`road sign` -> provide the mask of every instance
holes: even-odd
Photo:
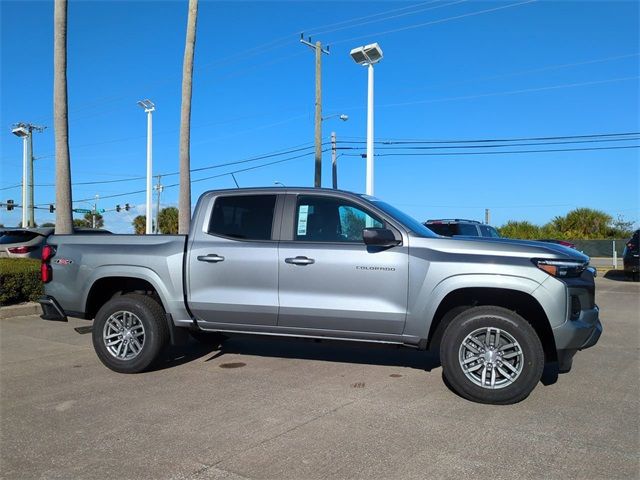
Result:
[[[92,210],[88,209],[73,209],[73,212],[78,213],[92,213]]]
[[[103,209],[98,209],[97,212],[99,213],[103,213],[107,210]]]

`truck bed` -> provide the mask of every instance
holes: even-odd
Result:
[[[165,307],[168,312],[174,312],[180,316],[184,309],[183,286],[183,258],[187,239],[187,235],[114,235],[104,236],[76,234],[72,235],[52,235],[46,243],[56,248],[56,255],[51,264],[54,281],[48,284],[48,293],[55,297],[64,310],[71,315],[84,318],[92,306],[84,304],[84,299],[90,298],[89,291],[92,287],[100,289],[100,283],[94,285],[95,279],[106,277],[116,282],[118,278],[129,278],[133,275],[150,283],[157,291],[162,292],[167,303]],[[78,285],[83,290],[77,291]]]

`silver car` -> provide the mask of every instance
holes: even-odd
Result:
[[[28,258],[41,259],[42,248],[46,242],[47,238],[54,233],[54,227],[43,227],[39,228],[12,228],[0,229],[0,258]],[[111,232],[101,229],[77,228],[73,231],[78,234],[110,234]]]
[[[53,233],[54,227],[46,227],[44,228],[36,228],[30,229],[26,228],[6,229],[0,231],[0,258],[40,258],[42,249],[47,237]]]

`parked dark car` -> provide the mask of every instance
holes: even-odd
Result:
[[[477,221],[462,219],[435,219],[428,220],[423,224],[436,234],[449,237],[458,236],[468,236],[481,237],[500,238],[499,234],[495,228]]]
[[[54,227],[44,227],[40,228],[8,228],[0,229],[0,258],[31,258],[40,259],[43,245],[48,237],[54,233]],[[93,233],[98,234],[112,234],[108,230],[77,228],[73,231],[77,233],[89,234]]]
[[[576,249],[576,245],[570,242],[562,240],[552,239],[540,239],[536,241],[552,243],[564,246],[571,248]]]
[[[639,245],[640,229],[635,231],[633,235],[626,244],[623,254],[623,262],[625,275],[635,281],[640,281],[640,260]]]

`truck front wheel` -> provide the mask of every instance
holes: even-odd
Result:
[[[540,340],[532,326],[517,313],[501,307],[483,306],[468,309],[456,316],[446,328],[440,346],[440,356],[445,378],[453,389],[463,397],[476,402],[494,404],[510,404],[519,402],[528,396],[540,380],[544,366],[544,352]]]
[[[167,343],[169,335],[168,328],[165,322],[163,309],[154,299],[146,295],[134,294],[128,294],[113,298],[103,305],[97,314],[93,324],[92,337],[94,348],[99,358],[105,366],[114,371],[122,373],[138,373],[149,367],[158,356]]]

